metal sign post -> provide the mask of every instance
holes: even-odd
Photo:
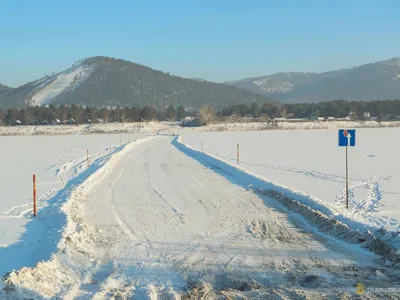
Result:
[[[349,183],[348,166],[348,147],[354,147],[355,145],[355,141],[356,131],[355,129],[349,130],[344,129],[340,129],[339,132],[339,141],[338,145],[341,147],[345,147],[345,154],[346,174],[346,209],[348,209],[349,205],[349,190],[348,185],[349,187],[348,181]]]
[[[346,151],[345,149],[346,155],[346,160],[345,158],[346,162],[346,209],[348,209],[349,196],[348,189],[348,184],[349,180],[348,175],[348,146],[346,146]]]

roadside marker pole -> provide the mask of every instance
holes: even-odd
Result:
[[[201,151],[204,152],[203,141],[201,143]]]
[[[120,147],[122,144],[122,137],[120,135]]]
[[[349,187],[348,182],[349,182],[348,173],[348,147],[347,145],[345,150],[346,154],[345,157],[346,163],[346,209],[348,209],[349,205],[349,196],[348,185]]]
[[[239,165],[239,143],[237,143],[237,162]]]
[[[349,182],[348,161],[348,148],[350,147],[354,147],[355,145],[355,140],[356,130],[354,129],[350,130],[344,129],[340,129],[339,132],[339,146],[341,147],[345,147],[345,174],[346,178],[345,189],[345,193],[346,209],[350,208],[349,207]]]
[[[88,148],[87,151],[87,167],[89,167],[89,157]]]
[[[190,147],[192,144],[192,139],[190,135]]]
[[[109,150],[110,148],[110,155],[111,153],[111,139],[110,141],[110,145]]]
[[[36,216],[37,207],[36,202],[36,176],[37,175],[33,174],[33,214],[35,218]]]

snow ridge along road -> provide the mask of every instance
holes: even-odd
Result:
[[[86,157],[69,162],[59,167],[56,176],[69,179],[63,188],[57,191],[57,193],[41,202],[37,217],[29,222],[24,233],[19,242],[0,248],[1,270],[10,272],[6,274],[0,282],[0,299],[42,299],[57,295],[63,295],[66,291],[73,290],[74,286],[90,273],[97,263],[92,261],[95,237],[91,240],[91,234],[98,233],[92,230],[91,225],[85,222],[82,205],[88,188],[95,186],[97,181],[105,177],[122,155],[146,139],[142,136],[134,136],[140,139],[132,143],[112,147],[112,152],[101,153],[91,156],[90,168],[86,164]],[[15,209],[8,209],[7,213],[13,213]],[[37,231],[38,227],[43,227],[42,231]],[[69,173],[75,173],[75,178]]]
[[[30,280],[30,288],[36,286],[37,296],[55,297],[67,299],[108,299],[114,297],[125,299],[208,299],[223,297],[246,297],[254,299],[267,299],[275,297],[319,299],[328,296],[345,297],[344,293],[354,294],[357,283],[362,282],[366,287],[391,285],[399,279],[392,269],[383,266],[376,256],[355,245],[349,245],[319,233],[295,214],[289,214],[275,201],[262,198],[250,189],[244,189],[236,175],[209,161],[202,161],[201,156],[193,159],[184,147],[168,136],[159,136],[134,144],[109,163],[110,167],[102,168],[75,190],[65,209],[72,220],[64,235],[64,243],[52,263],[15,274],[11,281],[16,287]],[[53,270],[46,284],[40,283],[45,270]],[[382,295],[369,294],[371,299],[382,299]],[[383,295],[388,299],[397,299],[399,295]]]

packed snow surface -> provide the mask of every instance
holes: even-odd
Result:
[[[32,220],[32,176],[36,173],[38,207],[39,211],[51,202],[62,198],[60,191],[68,185],[70,180],[87,169],[87,153],[89,157],[89,165],[98,158],[113,152],[119,146],[144,136],[140,133],[130,135],[101,135],[79,136],[48,136],[0,137],[0,164],[2,168],[0,175],[0,191],[1,195],[0,208],[0,276],[13,269],[17,269],[23,266],[34,266],[40,259],[49,258],[51,246],[39,253],[36,248],[44,239],[57,243],[55,236],[48,235],[52,224],[57,224],[57,214],[45,216]]]
[[[139,123],[104,123],[73,125],[62,125],[24,126],[0,126],[0,136],[23,135],[63,135],[86,134],[121,133],[151,133],[168,128],[170,123],[165,122],[161,123],[157,122],[141,122]]]
[[[341,120],[327,121],[314,121],[297,119],[281,119],[278,121],[274,120],[262,122],[255,122],[251,121],[245,122],[230,122],[210,124],[206,126],[193,128],[193,130],[198,131],[214,132],[219,131],[255,131],[278,130],[294,130],[317,129],[328,129],[351,128],[375,128],[400,127],[400,121],[387,121],[379,122],[370,120],[365,122]]]
[[[277,187],[281,186],[293,191],[308,195],[310,201],[305,204],[321,209],[321,204],[342,221],[362,229],[378,229],[382,227],[391,231],[400,232],[400,187],[399,183],[400,175],[400,141],[398,137],[400,133],[398,128],[365,129],[359,128],[356,132],[356,146],[348,149],[349,178],[349,209],[345,209],[345,148],[338,146],[338,130],[306,130],[284,131],[242,132],[213,132],[207,133],[188,131],[183,134],[183,142],[200,151],[202,142],[204,151],[274,183]],[[240,164],[236,163],[237,142],[240,146]]]
[[[111,136],[12,137],[16,139],[41,139],[32,157],[42,161],[44,166],[41,176],[50,184],[51,180],[59,182],[54,191],[42,190],[38,216],[32,220],[29,200],[14,200],[10,191],[3,212],[5,222],[20,218],[29,219],[17,240],[7,242],[0,250],[0,265],[7,271],[18,269],[0,280],[0,299],[218,299],[222,297],[260,299],[279,297],[290,299],[322,299],[347,293],[354,294],[357,283],[361,282],[368,287],[397,286],[398,273],[390,262],[386,262],[357,245],[351,245],[321,233],[299,215],[289,211],[272,198],[261,196],[248,183],[249,176],[226,166],[221,159],[234,163],[236,143],[240,142],[240,166],[245,166],[245,159],[252,159],[252,154],[241,156],[247,150],[262,159],[266,151],[277,158],[284,153],[296,157],[288,160],[293,170],[298,170],[296,150],[304,154],[307,138],[299,135],[295,146],[286,140],[296,139],[293,135],[275,137],[268,146],[262,146],[253,140],[260,132],[250,132],[240,139],[244,133],[202,133],[171,128],[170,132],[184,132],[179,138],[162,134],[157,136],[136,135],[137,141],[129,136],[112,135],[112,150],[108,149]],[[365,155],[367,160],[377,160],[387,155],[374,147]],[[85,155],[87,144],[93,144],[90,166],[86,166]],[[20,169],[8,163],[7,168],[21,176],[26,160],[22,160]],[[318,135],[314,144],[323,143],[327,146],[336,144]],[[215,151],[222,143],[234,149],[219,154]],[[12,179],[4,176],[3,180],[18,189],[13,180],[25,183],[16,176]],[[8,142],[13,150],[10,155],[19,158],[17,144]],[[80,149],[73,155],[65,154],[65,149]],[[384,292],[385,299],[398,299],[399,293],[391,296]],[[314,180],[323,180],[319,173],[310,173]],[[202,147],[212,155],[190,149]],[[370,299],[382,299],[381,295],[370,293]],[[284,134],[288,131],[271,131],[264,134]],[[316,160],[320,159],[316,151],[312,157]],[[357,146],[362,142],[359,131]],[[46,143],[44,139],[53,139],[53,143]],[[96,144],[92,139],[102,139]],[[67,147],[57,148],[66,144],[72,144]],[[60,153],[67,156],[60,160]],[[335,152],[325,151],[327,156]],[[16,226],[10,223],[6,229]],[[51,154],[60,151],[57,157]],[[321,201],[316,197],[309,200]]]

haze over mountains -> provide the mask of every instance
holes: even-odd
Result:
[[[240,88],[244,88],[255,93],[266,95],[281,102],[293,103],[302,102],[317,102],[341,99],[359,101],[400,98],[400,58],[393,58],[388,60],[367,64],[357,67],[320,73],[303,73],[299,72],[279,73],[271,75],[240,80],[226,83]]]
[[[250,103],[254,102],[263,103],[271,99],[264,95],[254,94],[246,90],[237,88],[233,86],[194,79],[187,79],[159,71],[134,63],[122,60],[105,57],[91,57],[76,63],[70,68],[60,73],[44,77],[38,80],[13,89],[7,89],[0,93],[0,107],[6,108],[13,107],[24,107],[28,105],[75,104],[90,106],[134,106],[143,107],[147,105],[162,108],[171,104],[176,106],[183,105],[188,108],[198,108],[205,104],[211,104],[218,109],[230,104]]]
[[[308,102],[319,102],[339,99],[350,100],[362,100],[391,99],[400,98],[400,57],[375,63],[366,64],[358,67],[319,73],[303,73],[299,72],[279,73],[267,76],[258,77],[223,83],[216,83],[197,78],[189,79],[175,76],[134,63],[123,60],[104,57],[92,57],[77,62],[70,68],[60,73],[47,76],[16,88],[11,88],[0,84],[0,108],[19,108],[31,105],[66,104],[75,104],[100,107],[107,106],[135,106],[142,107],[147,105],[163,108],[171,104],[176,106],[183,105],[188,108],[196,109],[205,104],[210,104],[218,109],[231,104],[251,103],[256,102],[260,104],[265,102],[274,100],[287,103]]]

